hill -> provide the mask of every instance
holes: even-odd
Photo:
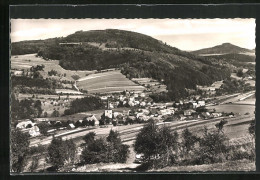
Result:
[[[40,41],[41,44],[36,48],[32,47],[31,50],[39,56],[47,60],[59,60],[59,65],[63,68],[69,70],[99,70],[113,68],[119,68],[124,75],[129,79],[136,78],[152,78],[166,85],[171,99],[185,96],[184,88],[194,89],[198,85],[207,85],[230,76],[230,71],[228,66],[220,65],[216,59],[207,60],[207,57],[201,57],[188,52],[183,51],[165,44],[160,41],[146,35],[128,31],[107,29],[109,30],[84,31],[80,31],[63,38],[56,38]],[[23,47],[16,43],[16,49],[12,48],[12,55],[23,52]],[[32,40],[27,46],[25,41],[20,44],[28,47],[34,43]]]
[[[208,48],[197,50],[196,51],[192,51],[192,53],[199,55],[205,55],[205,54],[209,55],[213,55],[230,54],[237,54],[250,53],[254,53],[254,50],[246,49],[247,48],[242,48],[238,46],[234,45],[230,43],[223,43],[223,44]]]

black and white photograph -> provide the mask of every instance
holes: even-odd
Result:
[[[11,18],[10,23],[10,167],[10,173],[94,173],[125,172],[130,173],[147,172],[221,172],[238,171],[248,172],[256,170],[255,139],[255,103],[256,99],[255,76],[255,37],[256,22],[254,18],[176,19],[172,18],[158,19],[96,19],[92,18],[72,19],[19,19]]]

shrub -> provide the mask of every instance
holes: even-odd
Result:
[[[50,125],[47,123],[43,122],[38,124],[37,125],[41,134],[45,135],[44,136],[48,135],[47,131],[50,129]]]
[[[84,140],[86,144],[90,144],[93,143],[96,135],[95,132],[90,132],[84,136],[83,139]]]
[[[34,156],[32,159],[31,166],[30,164],[29,171],[32,172],[33,172],[37,169],[39,165],[39,161],[40,157],[38,156]]]
[[[248,130],[249,134],[255,137],[255,119],[253,119],[250,124]]]

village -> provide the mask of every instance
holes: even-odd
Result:
[[[100,98],[106,108],[96,113],[87,112],[85,116],[77,119],[73,118],[65,121],[63,120],[59,120],[59,117],[45,117],[22,120],[16,126],[16,128],[29,133],[31,137],[38,137],[42,135],[40,132],[41,125],[37,126],[43,122],[49,125],[46,135],[60,134],[66,132],[68,133],[73,130],[79,128],[92,126],[98,128],[98,127],[102,128],[110,126],[122,126],[145,123],[150,119],[152,119],[159,123],[195,120],[202,120],[216,118],[223,116],[233,117],[235,113],[228,113],[218,112],[214,109],[207,109],[206,107],[209,100],[197,99],[190,99],[181,100],[178,102],[156,103],[144,92],[129,92],[127,91],[120,94],[110,95],[102,95]],[[50,99],[42,102],[42,107],[49,105],[65,107],[68,107],[70,101],[69,96],[64,95],[57,98]]]

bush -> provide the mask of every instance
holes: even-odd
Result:
[[[90,132],[84,136],[83,139],[84,140],[86,144],[90,144],[93,143],[96,135],[95,132]]]
[[[50,129],[50,125],[47,123],[43,122],[38,124],[37,125],[41,134],[44,134],[42,135],[46,136],[48,135],[47,131]]]
[[[60,111],[54,110],[51,115],[51,117],[59,117],[60,116],[59,112]]]
[[[255,119],[253,119],[250,124],[248,130],[249,134],[255,137]]]
[[[29,168],[30,172],[34,172],[38,167],[39,165],[39,161],[40,157],[38,156],[34,156],[32,159],[32,160],[31,164]]]
[[[37,145],[39,146],[34,146],[30,147],[29,151],[29,155],[32,155],[30,156],[37,154],[42,153],[46,151],[46,147],[45,147],[42,145]]]

